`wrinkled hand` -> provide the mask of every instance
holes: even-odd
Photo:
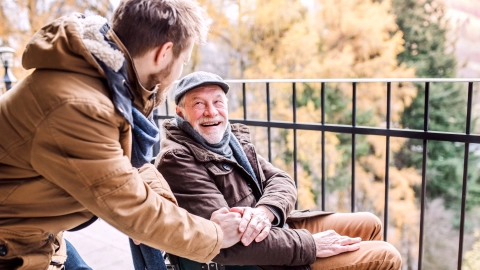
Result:
[[[256,208],[246,207],[234,207],[229,210],[232,212],[236,212],[242,214],[242,219],[238,228],[239,231],[243,234],[241,242],[246,246],[252,243],[253,239],[257,242],[263,241],[268,235],[270,231],[271,227],[271,221],[273,221],[274,217],[273,213],[264,206],[260,206]]]
[[[322,258],[337,255],[341,253],[353,251],[358,250],[360,247],[361,238],[357,237],[355,238],[351,238],[347,236],[342,236],[332,230],[328,230],[323,232],[317,233],[312,235],[314,239],[316,246],[317,252],[316,257]]]
[[[241,216],[239,213],[234,212],[230,212],[227,208],[223,207],[213,212],[210,220],[218,224],[222,230],[224,235],[222,244],[221,248],[226,248],[230,247],[239,242],[242,234],[238,229],[239,224],[240,226]]]

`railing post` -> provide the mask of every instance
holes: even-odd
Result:
[[[459,244],[458,259],[457,270],[462,270],[463,252],[463,247],[465,220],[466,200],[467,194],[468,172],[469,148],[469,144],[467,141],[464,146],[465,147],[464,152],[464,158],[463,181],[462,187],[461,208],[460,227],[459,240]],[[466,132],[465,130],[466,135],[470,135],[471,129],[470,131],[471,117],[472,103],[473,87],[473,83],[469,81],[468,88],[467,111],[466,128]]]
[[[351,161],[352,159],[351,168],[352,172],[351,183],[351,212],[353,213],[356,211],[355,206],[355,174],[355,167],[356,161],[355,163],[356,151],[356,135],[354,131],[352,134],[352,146]],[[352,127],[356,127],[356,82],[353,82],[352,85]]]
[[[425,204],[426,196],[426,174],[427,158],[428,140],[423,138],[423,143],[422,174],[421,197],[420,222],[419,250],[418,270],[422,270],[423,256],[424,229]],[[426,81],[425,85],[425,89],[424,112],[424,132],[428,132],[429,108],[429,89],[430,83]]]
[[[293,130],[293,136],[294,140],[293,145],[294,146],[293,153],[294,177],[295,185],[296,185],[298,190],[298,184],[297,163],[297,130],[295,127]],[[296,84],[297,83],[293,82],[292,87],[292,92],[293,90],[292,97],[293,118],[293,122],[295,125],[296,121],[296,100],[297,102],[296,93]],[[295,205],[295,209],[298,209],[298,198]]]
[[[321,131],[322,135],[321,142],[322,146],[322,150],[321,157],[322,155],[321,172],[322,177],[321,184],[321,189],[322,199],[321,203],[322,211],[325,211],[326,207],[326,189],[325,191],[326,183],[326,165],[325,156],[326,158],[325,149],[326,144],[325,137],[325,131],[323,130]],[[325,82],[321,82],[321,125],[324,126],[325,124]]]
[[[385,190],[384,213],[384,227],[383,231],[384,235],[384,241],[388,241],[387,237],[388,235],[388,226],[389,222],[388,218],[389,198],[389,191],[390,183],[389,179],[390,151],[390,137],[388,134],[386,137],[386,141],[385,174]],[[391,113],[391,82],[387,82],[387,101],[386,124],[386,129],[390,131]]]
[[[267,82],[266,85],[266,93],[267,111],[267,122],[270,123],[271,121],[271,117],[270,98],[270,91],[269,82]],[[269,126],[267,127],[268,145],[268,158],[269,162],[272,162],[271,140],[271,127]]]
[[[242,87],[243,103],[243,108],[244,120],[247,120],[247,110],[246,93],[246,84],[244,83],[242,83]]]

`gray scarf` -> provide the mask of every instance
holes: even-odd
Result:
[[[215,153],[235,161],[246,170],[249,175],[253,178],[258,186],[259,184],[252,167],[248,160],[244,151],[236,137],[232,134],[231,129],[230,123],[229,122],[221,141],[215,144],[210,144],[192,127],[188,121],[186,121],[181,117],[176,114],[175,119],[172,123],[177,126],[177,127],[191,136],[199,143],[208,150]]]

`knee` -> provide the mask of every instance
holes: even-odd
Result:
[[[396,269],[394,270],[400,269],[402,264],[402,260],[401,256],[399,252],[392,244],[386,242],[382,242],[384,243],[382,250],[384,253],[384,264],[388,267],[385,269]]]
[[[375,215],[369,212],[358,212],[357,214],[361,215],[360,218],[364,224],[365,224],[371,228],[375,228],[375,230],[381,230],[382,228],[382,221]]]
[[[362,215],[362,219],[366,222],[372,225],[373,226],[378,226],[382,227],[382,222],[377,216],[372,213],[368,212],[360,212],[358,213]]]
[[[363,228],[367,234],[368,234],[364,240],[382,240],[382,237],[383,238],[381,233],[383,228],[381,220],[375,215],[369,212],[360,212],[355,214],[359,215],[358,216],[358,220],[360,220],[360,223]]]
[[[367,263],[368,267],[367,269],[392,270],[397,270],[401,269],[402,263],[401,255],[395,247],[391,244],[387,242],[381,241],[365,241],[361,243],[361,251],[363,248],[363,257],[359,261]]]

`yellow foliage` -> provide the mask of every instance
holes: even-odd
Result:
[[[462,269],[469,270],[476,270],[480,269],[480,230],[476,229],[474,234],[477,241],[476,241],[471,250],[470,250],[465,253],[464,260],[462,265]]]
[[[314,197],[314,195],[312,192],[313,188],[313,182],[309,173],[299,168],[298,187],[297,186],[298,194],[298,203],[299,209],[310,209],[315,208],[316,204]]]
[[[13,70],[14,75],[19,81],[27,76],[31,71],[24,70],[21,66],[21,56],[26,45],[35,32],[49,22],[63,15],[74,12],[97,14],[103,16],[107,16],[112,10],[109,0],[91,1],[61,0],[11,0],[8,5],[0,5],[0,20],[3,24],[0,24],[0,45],[12,47],[15,51],[15,58]]]

